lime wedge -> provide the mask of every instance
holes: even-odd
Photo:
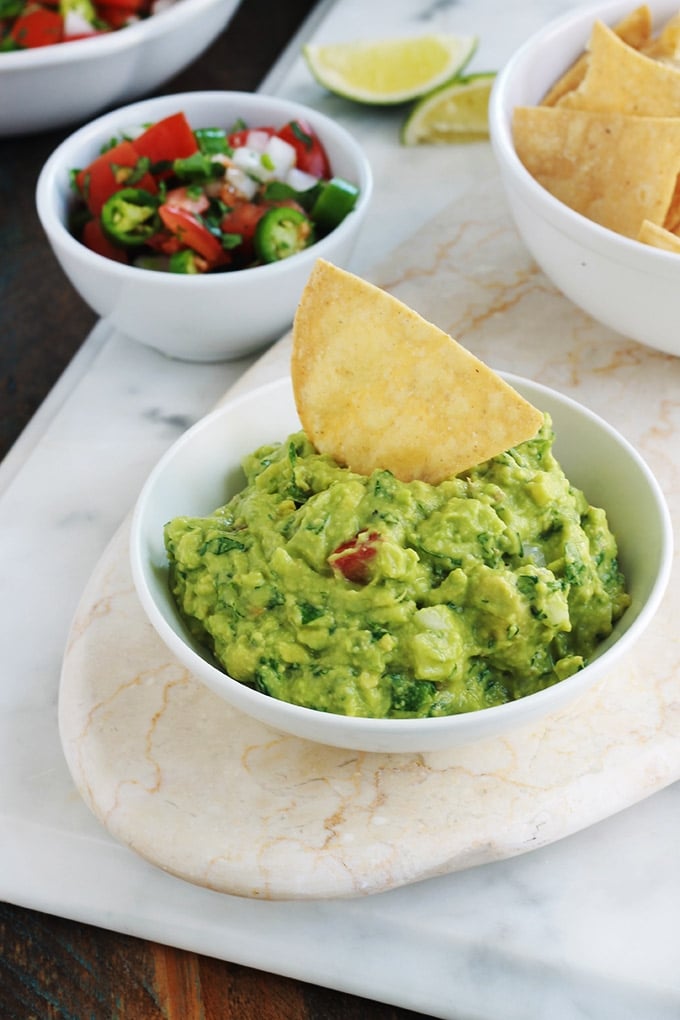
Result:
[[[435,90],[420,100],[411,111],[401,130],[401,140],[404,145],[428,144],[441,144],[479,140],[488,137],[488,105],[495,72],[482,72],[466,76],[460,76],[453,81]]]
[[[428,34],[420,36],[322,45],[309,44],[303,47],[303,55],[315,79],[330,92],[355,101],[368,104],[394,104],[406,102],[424,95],[457,75],[468,62],[477,47],[477,38],[448,34]]]

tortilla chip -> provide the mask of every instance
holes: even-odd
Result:
[[[583,80],[587,72],[588,66],[588,55],[585,51],[577,59],[551,88],[546,94],[542,100],[540,105],[549,106],[554,106],[563,96],[577,88]]]
[[[647,5],[642,5],[633,11],[612,28],[614,33],[618,36],[628,45],[636,49],[643,49],[650,41],[652,25],[651,11]],[[578,87],[584,78],[588,68],[588,53],[584,52],[577,59],[557,81],[546,94],[540,105],[554,106],[562,96]]]
[[[664,228],[646,220],[642,224],[638,236],[638,240],[643,243],[668,251],[680,254],[680,237]]]
[[[614,25],[613,30],[626,44],[638,50],[643,48],[649,41],[652,31],[652,16],[649,6],[644,4],[635,9],[620,21]]]
[[[662,28],[660,32],[641,47],[642,52],[650,58],[672,63],[680,60],[680,12],[671,18]]]
[[[569,109],[558,107],[518,107],[513,114],[513,133],[517,155],[529,172],[553,195],[571,208],[603,226],[636,239],[644,219],[662,225],[673,196],[680,167],[680,118],[637,117]]]
[[[549,106],[553,106],[566,94],[577,88],[583,80],[588,68],[588,54],[584,51],[560,78],[553,85],[541,101],[540,105]]]
[[[587,71],[580,85],[560,98],[555,107],[600,112],[613,112],[641,116],[673,117],[680,116],[680,69],[651,58],[627,45],[609,28],[600,21],[595,21],[590,39]]]
[[[680,174],[676,179],[675,189],[668,208],[662,225],[668,231],[675,233],[680,227]]]
[[[402,481],[422,480],[436,485],[536,435],[544,416],[503,380],[448,335],[383,290],[320,259],[310,275],[297,310],[293,328],[292,375],[294,394],[301,425],[316,449],[360,474],[368,475],[377,469],[387,469]]]

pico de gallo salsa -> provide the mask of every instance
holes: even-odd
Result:
[[[86,38],[120,29],[149,17],[170,4],[170,0],[93,0],[0,0],[0,52],[30,49]]]
[[[180,111],[142,129],[112,140],[105,150],[85,168],[71,170],[71,181],[78,200],[69,225],[74,236],[97,254],[140,268],[186,274],[197,274],[235,270],[275,262],[296,254],[334,229],[355,206],[360,190],[352,183],[332,174],[329,158],[316,132],[300,119],[278,126],[249,127],[240,121],[229,129],[210,127],[192,129],[185,114]]]

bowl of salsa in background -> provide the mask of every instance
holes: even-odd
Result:
[[[106,108],[128,102],[152,90],[178,73],[198,57],[226,27],[241,0],[174,0],[155,13],[123,28],[65,42],[0,52],[0,136],[27,134],[85,121]]]
[[[36,192],[37,211],[50,245],[72,285],[99,315],[108,318],[119,331],[174,358],[198,361],[228,360],[253,352],[280,337],[291,324],[298,301],[312,265],[318,256],[343,267],[351,257],[372,195],[372,174],[368,158],[350,133],[329,118],[301,104],[257,93],[217,91],[184,93],[145,100],[106,114],[70,135],[49,157],[40,175]],[[229,131],[241,121],[251,129],[267,125],[280,129],[291,122],[307,124],[325,150],[331,174],[352,184],[358,191],[356,203],[338,225],[295,255],[253,267],[195,274],[152,270],[116,261],[88,248],[70,232],[70,219],[77,199],[71,184],[72,171],[85,169],[111,140],[142,125],[152,124],[182,112],[193,130],[219,128]]]

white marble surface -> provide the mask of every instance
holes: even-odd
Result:
[[[102,558],[77,613],[64,660],[60,701],[60,725],[67,762],[87,805],[117,839],[172,873],[223,892],[265,899],[359,896],[515,855],[542,846],[606,817],[680,778],[680,659],[673,637],[680,592],[674,584],[642,641],[607,677],[566,709],[497,738],[435,754],[361,755],[283,737],[229,708],[173,660],[143,615],[131,581],[124,524]],[[440,322],[455,310],[456,331],[488,361],[509,357],[520,371],[549,377],[558,390],[587,397],[611,421],[633,402],[646,380],[667,401],[680,381],[680,363],[643,350],[593,324],[544,281],[522,249],[493,179],[468,191],[468,203],[449,206],[372,270],[396,292],[406,291]],[[665,457],[668,440],[641,415],[620,423],[656,469],[669,494],[677,488],[680,460]],[[286,337],[238,383],[238,388],[288,373],[290,345]],[[624,350],[633,359],[634,372],[615,362]]]
[[[66,769],[56,727],[59,670],[70,622],[85,583],[129,509],[148,469],[184,426],[208,409],[248,365],[180,366],[113,334],[101,323],[0,471],[0,521],[3,539],[3,683],[0,689],[0,895],[11,901],[402,1005],[441,1017],[509,1020],[599,1018],[662,1020],[680,1017],[680,941],[677,936],[677,908],[680,903],[680,788],[677,782],[597,825],[530,853],[370,897],[348,901],[262,902],[211,892],[170,876],[115,841],[86,808]],[[470,343],[498,366],[533,375],[552,385],[566,374],[577,397],[599,410],[605,404],[616,426],[642,440],[652,467],[665,481],[677,522],[678,363],[598,330],[581,317],[567,326],[558,318],[551,356],[540,335],[526,341],[520,315],[509,332],[498,332],[498,318],[512,308],[527,312],[546,282],[529,273],[533,286],[509,296],[502,286],[484,294],[485,280],[466,280],[463,266],[452,294],[469,283],[471,319],[483,292],[485,313]],[[358,110],[320,92],[293,54],[269,80],[270,88],[320,106],[353,128],[371,155],[378,182],[377,204],[353,268],[364,273],[428,219],[495,172],[489,148],[405,152],[398,147],[396,113]],[[400,0],[391,5],[394,30],[434,25],[481,34],[475,68],[496,67],[529,32],[570,5],[535,1],[512,6],[489,0],[449,6]],[[378,7],[343,0],[323,8],[313,26],[317,39],[339,37],[360,24],[366,33],[382,22]],[[418,271],[383,281],[411,303],[431,306],[439,324],[455,333],[461,320],[459,305],[449,292],[421,290]],[[670,628],[664,646],[649,648],[649,655],[671,664],[678,658],[678,635]],[[674,774],[676,731],[670,723],[667,748],[653,765]],[[677,713],[678,698],[670,691],[667,704]]]

